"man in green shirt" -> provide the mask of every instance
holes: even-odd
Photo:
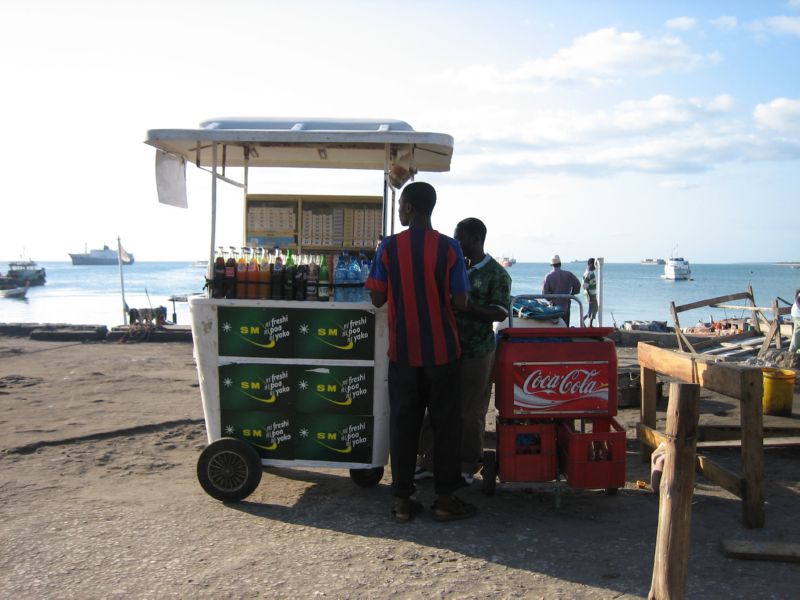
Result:
[[[583,275],[583,288],[586,292],[588,304],[588,311],[582,320],[585,327],[585,322],[588,317],[589,321],[589,327],[593,327],[593,323],[598,311],[597,290],[597,279],[595,271],[595,258],[589,258],[587,262],[587,268]]]
[[[482,463],[484,443],[485,420],[492,388],[491,376],[494,364],[495,346],[494,322],[507,319],[510,300],[511,278],[503,267],[484,251],[486,228],[483,222],[476,218],[466,218],[457,225],[454,237],[461,245],[467,264],[471,290],[466,308],[455,313],[462,349],[460,376],[462,429],[461,448],[462,476],[466,483],[471,483]],[[418,467],[415,478],[422,479],[430,472],[432,452],[432,438],[427,421],[421,434]]]

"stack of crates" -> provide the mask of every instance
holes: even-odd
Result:
[[[495,404],[498,411],[496,464],[493,469],[501,482],[551,481],[562,473],[570,487],[613,490],[625,485],[626,438],[624,429],[614,418],[617,411],[617,359],[614,343],[606,337],[613,330],[609,328],[515,328],[504,329],[499,335],[495,371]]]

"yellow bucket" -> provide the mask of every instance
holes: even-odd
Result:
[[[763,392],[762,401],[763,413],[767,415],[786,416],[791,416],[796,375],[794,371],[786,369],[763,368]]]

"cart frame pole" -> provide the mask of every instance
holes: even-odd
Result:
[[[209,281],[213,280],[214,254],[216,231],[216,216],[217,194],[217,143],[212,143],[212,171],[211,194],[211,220],[210,243],[210,249],[208,269],[207,268]],[[209,284],[208,291],[208,298],[212,297],[212,290]]]
[[[597,264],[597,270],[598,300],[598,307],[597,314],[599,327],[603,327],[603,278],[604,258],[599,256],[596,260]]]

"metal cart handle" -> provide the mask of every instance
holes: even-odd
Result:
[[[547,299],[560,298],[573,300],[578,304],[579,310],[579,323],[583,324],[583,306],[581,300],[577,296],[569,294],[528,294],[524,295],[511,296],[509,310],[509,327],[513,327],[513,304],[516,299]]]

